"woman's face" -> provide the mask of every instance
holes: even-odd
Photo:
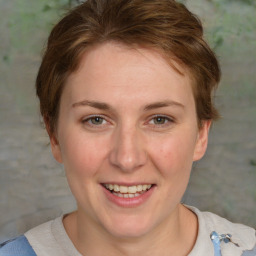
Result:
[[[136,237],[148,233],[177,215],[179,203],[188,183],[192,162],[201,158],[205,151],[207,142],[209,123],[204,123],[202,129],[198,130],[195,106],[190,80],[187,72],[183,69],[184,75],[178,73],[154,50],[145,48],[131,49],[125,46],[112,43],[106,43],[92,49],[84,54],[79,69],[69,77],[62,95],[56,137],[51,139],[52,150],[56,160],[64,164],[69,185],[77,201],[79,214],[89,223],[115,236],[124,237]]]

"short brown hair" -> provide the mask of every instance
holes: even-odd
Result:
[[[36,85],[37,94],[40,100],[40,109],[50,133],[54,132],[57,122],[61,95],[67,77],[78,68],[80,60],[82,55],[90,46],[108,41],[114,41],[132,46],[136,45],[150,47],[160,50],[170,61],[177,60],[189,69],[194,84],[193,89],[199,123],[203,120],[213,120],[218,117],[218,113],[213,103],[213,92],[216,88],[220,79],[220,70],[218,62],[213,52],[203,38],[203,29],[200,20],[185,7],[184,5],[173,0],[87,0],[86,2],[78,6],[69,12],[53,29],[49,37],[47,47],[37,76]]]

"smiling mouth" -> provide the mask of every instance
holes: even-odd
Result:
[[[154,186],[153,184],[143,185],[126,186],[115,184],[103,184],[104,187],[108,190],[114,195],[123,198],[132,198],[137,197],[143,194],[149,190]]]

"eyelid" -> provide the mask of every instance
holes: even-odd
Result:
[[[105,116],[100,114],[92,114],[88,116],[82,118],[82,121],[84,121],[88,120],[92,118],[99,117],[105,119]]]
[[[162,114],[155,114],[151,116],[150,117],[149,119],[151,120],[155,118],[161,117],[162,118],[166,118],[167,120],[174,121],[174,118],[168,115]]]

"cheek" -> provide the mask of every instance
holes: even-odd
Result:
[[[106,154],[105,151],[106,147],[102,145],[106,142],[103,140],[98,140],[80,133],[80,137],[77,133],[71,134],[61,145],[63,162],[65,169],[67,179],[70,188],[79,205],[87,205],[88,209],[92,208],[93,203],[90,198],[94,198],[97,193],[95,183],[98,183],[98,178],[100,174],[101,167],[104,163]]]
[[[162,190],[165,197],[161,198],[159,202],[166,205],[166,198],[168,198],[168,207],[172,210],[174,206],[178,204],[181,200],[184,194],[188,184],[192,167],[194,143],[191,140],[190,142],[188,137],[179,139],[176,137],[172,137],[161,142],[161,147],[150,147],[155,149],[151,153],[151,158],[158,171],[162,177],[159,182],[159,186]]]
[[[105,153],[104,140],[98,140],[88,136],[84,136],[83,133],[81,136],[77,135],[78,136],[70,135],[61,146],[62,155],[63,159],[63,163],[66,170],[67,176],[78,176],[78,178],[87,177],[91,176],[96,174],[105,158]]]
[[[158,146],[154,143],[155,144],[148,147],[152,150],[150,152],[151,158],[154,163],[154,165],[158,167],[159,171],[161,172],[163,176],[172,176],[176,175],[177,176],[183,175],[186,173],[190,173],[191,168],[193,160],[194,142],[189,137],[183,136],[178,136],[174,135],[168,136],[158,141]]]

